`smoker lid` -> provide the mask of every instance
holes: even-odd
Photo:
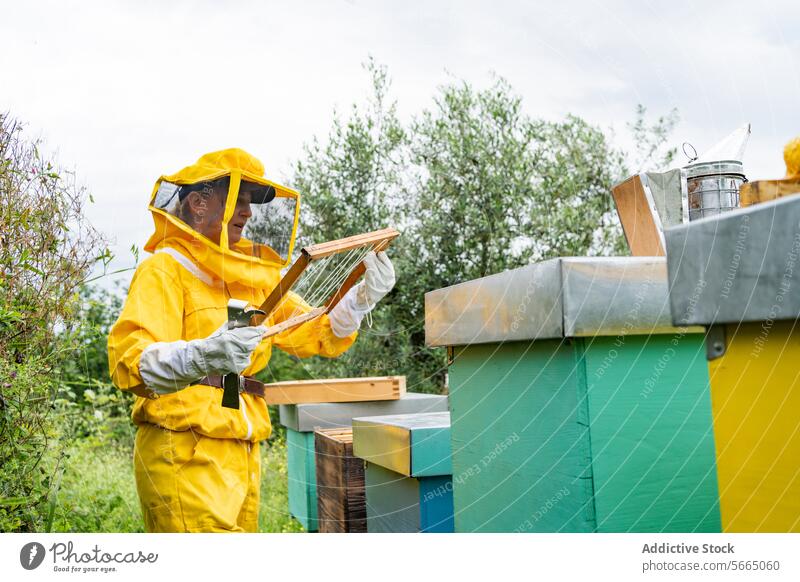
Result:
[[[743,179],[745,176],[742,161],[733,160],[722,160],[720,161],[699,163],[686,166],[687,179],[725,174],[729,174],[740,175]]]

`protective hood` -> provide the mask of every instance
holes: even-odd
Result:
[[[238,282],[250,287],[263,289],[274,283],[275,271],[288,265],[294,247],[299,213],[299,193],[265,179],[263,165],[258,159],[240,149],[233,148],[205,154],[195,163],[174,174],[160,177],[154,187],[149,207],[154,219],[155,231],[146,244],[145,250],[153,252],[164,245],[177,248],[192,257],[199,266],[225,282]]]

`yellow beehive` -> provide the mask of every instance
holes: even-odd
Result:
[[[800,408],[800,368],[796,365],[800,358],[800,330],[794,321],[777,321],[769,327],[760,322],[726,326],[727,350],[724,356],[709,362],[721,515],[724,532],[800,532],[800,430],[797,413]]]

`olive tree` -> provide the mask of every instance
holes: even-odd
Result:
[[[524,111],[523,103],[508,83],[499,77],[482,90],[463,82],[440,86],[430,106],[405,122],[399,119],[395,102],[389,98],[390,86],[386,70],[371,61],[365,65],[373,81],[373,95],[365,106],[354,105],[346,120],[337,114],[326,140],[314,139],[294,167],[292,184],[303,193],[303,240],[317,242],[392,225],[402,232],[390,250],[399,283],[375,311],[374,321],[362,325],[361,337],[353,348],[335,361],[315,359],[300,364],[278,354],[272,369],[280,377],[406,374],[412,390],[442,391],[445,381],[445,353],[425,347],[424,324],[424,294],[428,291],[552,257],[567,255],[625,254],[626,249],[611,197],[611,185],[625,177],[627,154],[614,146],[606,132],[573,114],[555,122],[532,117]],[[675,117],[663,118],[648,126],[641,107],[631,128],[645,152],[636,151],[646,161],[654,158],[674,125]]]

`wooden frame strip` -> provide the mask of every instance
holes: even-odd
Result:
[[[289,270],[281,279],[278,284],[259,308],[265,315],[255,315],[252,321],[256,321],[255,325],[262,323],[272,312],[277,306],[282,298],[291,288],[312,260],[309,254],[302,248],[301,255],[292,265]]]
[[[312,260],[320,259],[333,254],[365,246],[369,244],[373,244],[390,241],[399,236],[399,232],[393,228],[387,228],[376,231],[357,235],[333,241],[308,246],[303,248],[303,252],[308,254]]]
[[[298,381],[279,382],[265,385],[265,399],[267,404],[290,404],[332,402],[348,402],[398,400],[406,393],[406,376],[388,376],[386,377],[348,378],[338,379],[321,379]]]
[[[268,328],[262,338],[267,338],[298,326],[306,322],[317,318],[326,312],[326,307],[319,307],[311,311],[288,319],[280,323]],[[254,317],[250,324],[257,325],[261,324],[252,322],[257,317],[263,318],[263,316],[254,316]]]

